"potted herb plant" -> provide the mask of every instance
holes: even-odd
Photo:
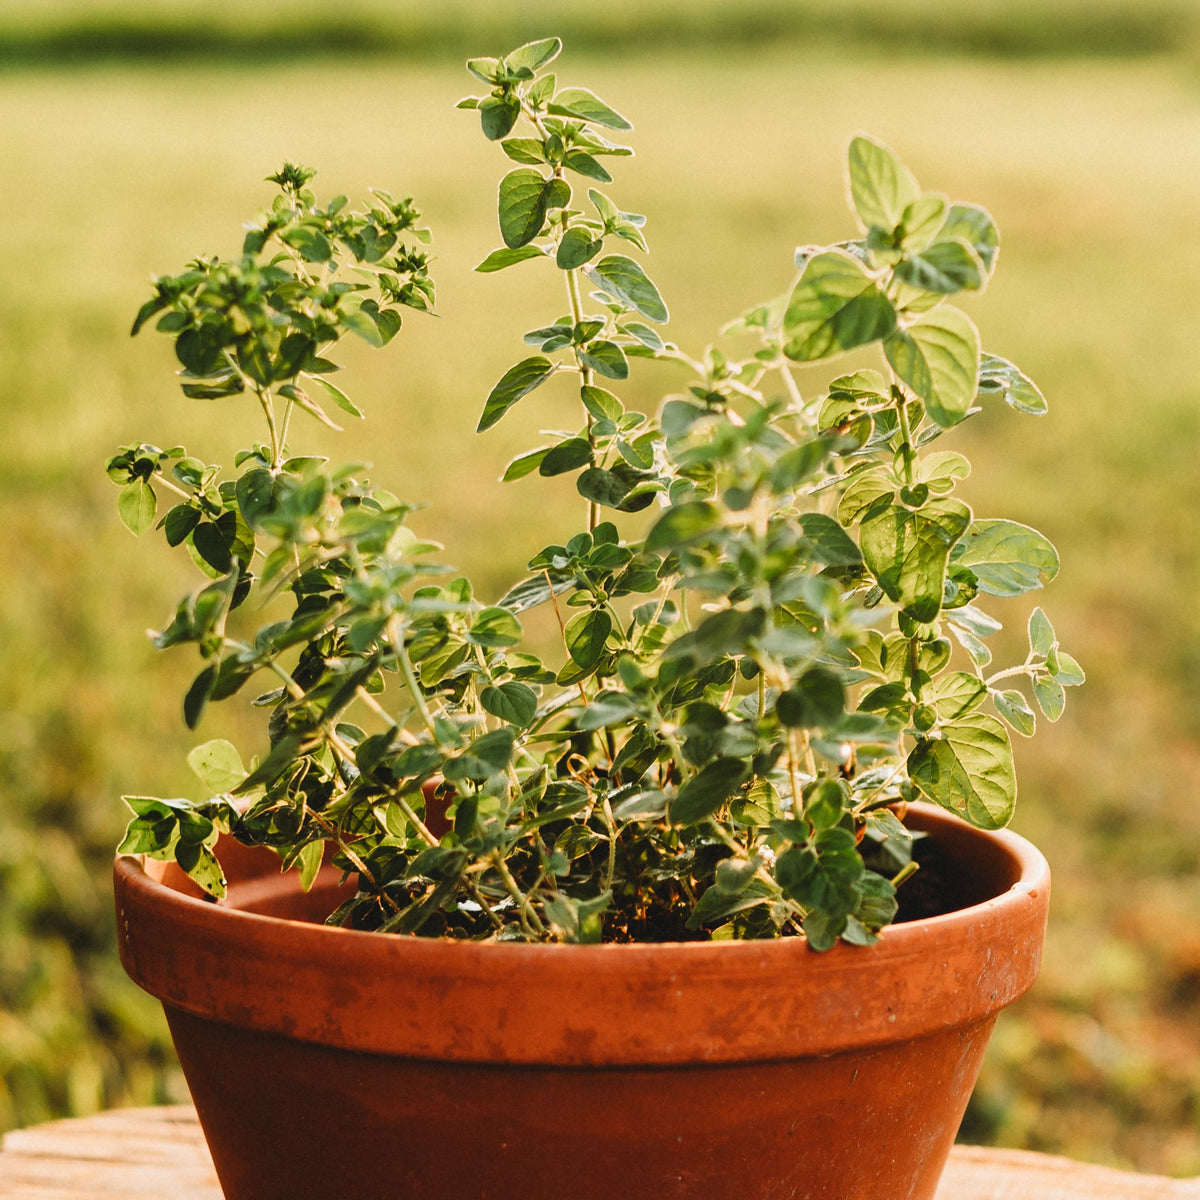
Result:
[[[554,37],[468,64],[485,94],[462,101],[513,163],[499,184],[500,247],[477,270],[557,270],[564,292],[482,404],[481,432],[538,393],[577,400],[575,424],[508,464],[504,479],[573,475],[580,498],[579,532],[538,552],[506,596],[483,600],[408,521],[413,507],[367,476],[299,445],[320,425],[362,414],[334,377],[336,344],[350,334],[382,348],[435,297],[417,209],[381,191],[360,211],[341,196],[319,204],[307,169],[284,166],[273,205],[250,226],[239,258],[206,258],[158,281],[133,330],[151,322],[173,339],[187,396],[262,410],[264,437],[222,463],[138,442],[109,459],[123,520],[138,535],[157,526],[203,575],[153,641],[196,647],[203,663],[182,704],[191,729],[211,702],[247,695],[267,718],[264,742],[245,755],[223,739],[200,744],[188,758],[206,791],[200,800],[126,797],[134,815],[115,866],[122,959],[133,978],[161,998],[229,1200],[346,1194],[365,1198],[571,1196],[931,1198],[997,1013],[1034,981],[1049,901],[1046,863],[1029,844],[1003,831],[1017,795],[1009,731],[1033,734],[1036,706],[1052,721],[1083,674],[1035,608],[1022,663],[991,666],[992,603],[1040,588],[1059,568],[1048,539],[1014,520],[977,515],[962,496],[971,465],[945,442],[983,404],[1042,413],[1044,397],[1011,361],[986,353],[955,296],[983,289],[995,267],[999,234],[985,210],[924,191],[890,150],[865,136],[850,142],[848,183],[857,229],[846,242],[797,250],[791,288],[733,323],[725,347],[690,356],[666,339],[667,305],[644,268],[645,222],[609,196],[626,120],[590,91],[557,83]],[[643,357],[677,365],[681,388],[651,414],[625,407],[621,386]],[[522,626],[534,608],[552,612],[557,647],[535,654]],[[818,384],[796,367],[849,356]]]

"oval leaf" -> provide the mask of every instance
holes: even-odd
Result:
[[[548,111],[554,115],[572,117],[616,130],[632,130],[632,125],[586,88],[566,88],[558,92],[548,107]]]
[[[586,272],[587,276],[604,291],[649,319],[661,323],[668,321],[669,312],[657,288],[647,276],[639,264],[625,256],[609,254]]]
[[[749,773],[749,766],[739,759],[725,758],[714,760],[682,784],[669,806],[669,817],[673,824],[684,826],[693,824],[710,816],[732,797]]]
[[[811,361],[831,356],[887,336],[895,329],[896,317],[894,307],[859,261],[842,251],[826,251],[809,260],[789,299],[783,322],[785,339],[784,354],[796,361]]]
[[[906,209],[920,197],[920,187],[912,174],[888,147],[870,137],[858,136],[849,144],[848,161],[851,199],[865,229],[875,226],[891,231],[898,225]]]
[[[880,586],[891,600],[900,603],[905,613],[921,623],[933,620],[941,609],[950,552],[971,521],[970,510],[958,501],[941,498],[916,511],[897,505],[890,506],[862,521],[860,538],[863,555]]]
[[[930,416],[941,428],[949,428],[963,419],[969,411],[978,391],[980,353],[978,332],[969,318],[959,310],[949,306],[942,306],[888,336],[884,343],[885,355],[897,373],[925,403]]]
[[[970,568],[977,578],[979,590],[995,596],[1013,597],[1041,587],[1058,575],[1059,559],[1055,547],[1044,535],[1029,527],[1008,519],[974,520],[954,555],[955,562]]]
[[[612,630],[612,619],[606,610],[598,609],[579,613],[566,623],[564,634],[566,646],[572,660],[580,669],[587,670],[595,665],[603,654],[606,641]]]
[[[486,402],[476,432],[482,432],[494,425],[516,402],[546,381],[555,371],[554,365],[544,356],[534,356],[524,360],[508,370],[492,390]]]
[[[132,533],[139,536],[152,527],[156,511],[156,499],[154,491],[144,478],[138,477],[132,480],[121,489],[118,499],[118,512],[123,522]]]
[[[527,727],[534,719],[537,709],[537,694],[527,685],[513,680],[497,686],[485,687],[480,694],[480,701],[485,711],[501,720],[522,728]]]
[[[538,236],[544,226],[548,203],[548,182],[539,171],[530,167],[521,167],[511,172],[502,179],[499,188],[499,220],[500,230],[507,247],[514,249],[524,246]]]
[[[478,273],[490,273],[498,271],[515,264],[533,258],[546,256],[546,252],[540,247],[526,244],[515,248],[507,247],[495,250],[473,269]]]
[[[1016,783],[1011,744],[1004,724],[987,714],[975,712],[943,728],[940,739],[920,741],[908,758],[909,777],[920,792],[930,800],[956,813],[978,827],[986,829],[1000,829],[1011,819],[1016,799]]]
[[[1044,415],[1048,409],[1047,401],[1040,389],[1009,360],[989,354],[984,354],[981,359],[979,391],[981,397],[997,395],[1016,410],[1031,415]]]

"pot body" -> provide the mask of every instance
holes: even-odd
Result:
[[[922,811],[917,819],[962,867],[965,908],[886,929],[878,945],[813,953],[800,941],[578,947],[444,942],[331,929],[310,923],[332,907],[337,876],[323,876],[307,898],[277,872],[274,856],[233,849],[229,900],[218,905],[198,899],[178,871],[118,858],[116,888],[123,963],[133,978],[162,1000],[227,1200],[290,1200],[354,1195],[357,1200],[539,1200],[543,1197],[726,1200],[931,1200],[979,1068],[996,1013],[1031,986],[1040,964],[1050,882],[1042,855],[1015,835],[980,833],[943,814]]]

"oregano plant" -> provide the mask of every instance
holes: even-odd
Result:
[[[869,943],[897,914],[897,894],[918,867],[903,816],[911,800],[931,801],[988,830],[1008,822],[1017,796],[1011,737],[1061,715],[1065,689],[1084,680],[1040,607],[1028,619],[1028,652],[1019,664],[995,667],[987,639],[1002,628],[991,609],[1054,578],[1059,557],[1043,534],[1007,518],[976,514],[963,494],[972,467],[945,439],[982,407],[1003,402],[1029,416],[1046,411],[1042,392],[1009,360],[987,353],[958,299],[983,289],[996,266],[999,234],[987,211],[924,191],[891,150],[867,136],[851,140],[848,163],[853,225],[845,242],[796,250],[791,288],[732,322],[719,345],[689,355],[665,337],[669,309],[647,270],[646,218],[622,208],[612,180],[631,123],[588,89],[558,83],[556,37],[467,64],[484,93],[461,101],[510,162],[498,188],[498,246],[476,269],[538,271],[557,281],[543,322],[524,333],[525,351],[482,398],[479,432],[544,394],[577,401],[577,425],[516,457],[503,478],[573,476],[579,496],[579,532],[538,552],[505,596],[481,599],[407,523],[412,506],[370,480],[364,464],[335,465],[306,439],[361,411],[334,379],[337,344],[347,333],[382,348],[400,331],[405,310],[430,311],[434,294],[417,209],[380,191],[361,212],[343,196],[318,204],[310,170],[289,164],[271,178],[279,192],[232,260],[204,259],[160,280],[137,318],[173,338],[186,396],[260,410],[264,439],[213,465],[179,447],[125,446],[108,461],[124,522],[138,535],[155,527],[192,558],[202,578],[153,640],[160,649],[190,642],[202,661],[182,708],[193,729],[211,702],[247,695],[265,717],[265,740],[250,753],[210,740],[188,757],[206,792],[200,799],[125,798],[135,814],[120,849],[176,861],[210,894],[224,893],[218,837],[274,848],[306,887],[329,862],[352,884],[328,921],[355,928],[459,938],[590,941],[805,937],[814,948]],[[646,357],[675,364],[680,389],[647,414],[622,398],[631,371]],[[556,653],[532,653],[521,617],[546,606],[560,634]],[[801,386],[795,366],[839,359],[823,387]]]

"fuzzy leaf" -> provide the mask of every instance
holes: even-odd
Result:
[[[537,693],[527,685],[516,681],[510,681],[499,685],[486,687],[480,692],[480,703],[488,713],[510,724],[525,728],[533,721],[537,710]]]
[[[238,786],[247,774],[236,747],[225,739],[215,739],[194,748],[187,756],[189,766],[205,786],[217,794],[230,792]]]
[[[915,620],[925,622],[933,620],[940,610],[944,593],[946,572],[951,550],[971,522],[970,510],[958,501],[941,498],[916,511],[897,505],[890,506],[863,521],[860,538],[864,558],[886,595],[900,604],[905,612]]]
[[[978,332],[968,317],[958,309],[943,305],[890,335],[884,342],[885,354],[896,372],[925,403],[930,416],[941,428],[949,428],[963,419],[969,411],[978,391],[980,350]]]
[[[538,246],[526,244],[518,247],[512,248],[505,247],[492,252],[479,264],[475,267],[475,271],[481,273],[492,273],[526,260],[539,257],[546,257],[546,251]]]
[[[144,478],[137,477],[122,487],[118,499],[118,511],[122,521],[131,532],[139,537],[153,526],[156,509],[156,499],[154,491]]]
[[[888,147],[871,138],[860,136],[853,139],[849,148],[848,159],[851,199],[865,229],[875,226],[890,231],[899,224],[906,208],[921,196],[920,187],[912,174]]]
[[[920,741],[908,757],[908,770],[911,781],[925,797],[963,817],[981,829],[999,829],[1011,820],[1016,798],[1016,783],[1011,744],[1005,727],[996,719],[984,713],[973,712],[965,717],[943,727],[940,738]]]
[[[979,590],[995,596],[1012,597],[1041,587],[1058,575],[1059,559],[1055,547],[1038,531],[1016,522],[1000,519],[974,520],[955,552],[953,561],[969,568],[977,577]]]
[[[802,275],[792,292],[783,318],[784,354],[796,361],[812,361],[832,356],[887,336],[896,326],[895,308],[860,262],[842,251],[832,250],[814,256],[806,264]]]
[[[544,356],[533,356],[522,361],[509,369],[488,395],[476,432],[482,432],[494,425],[514,404],[546,381],[555,371],[554,365]]]
[[[714,814],[732,797],[749,774],[749,766],[737,758],[720,758],[711,762],[682,784],[669,806],[669,816],[672,824],[684,826],[693,824]]]
[[[566,88],[558,92],[554,99],[548,106],[548,111],[554,115],[572,117],[616,130],[632,130],[632,125],[587,89],[581,88]]]
[[[1030,415],[1043,415],[1049,410],[1046,400],[1040,389],[1009,360],[990,354],[983,354],[981,361],[979,387],[979,394],[981,398],[999,395],[1005,402],[1018,411]]]
[[[608,255],[586,271],[587,276],[603,290],[649,319],[661,323],[668,321],[669,313],[657,288],[638,263],[628,257],[619,255]]]

